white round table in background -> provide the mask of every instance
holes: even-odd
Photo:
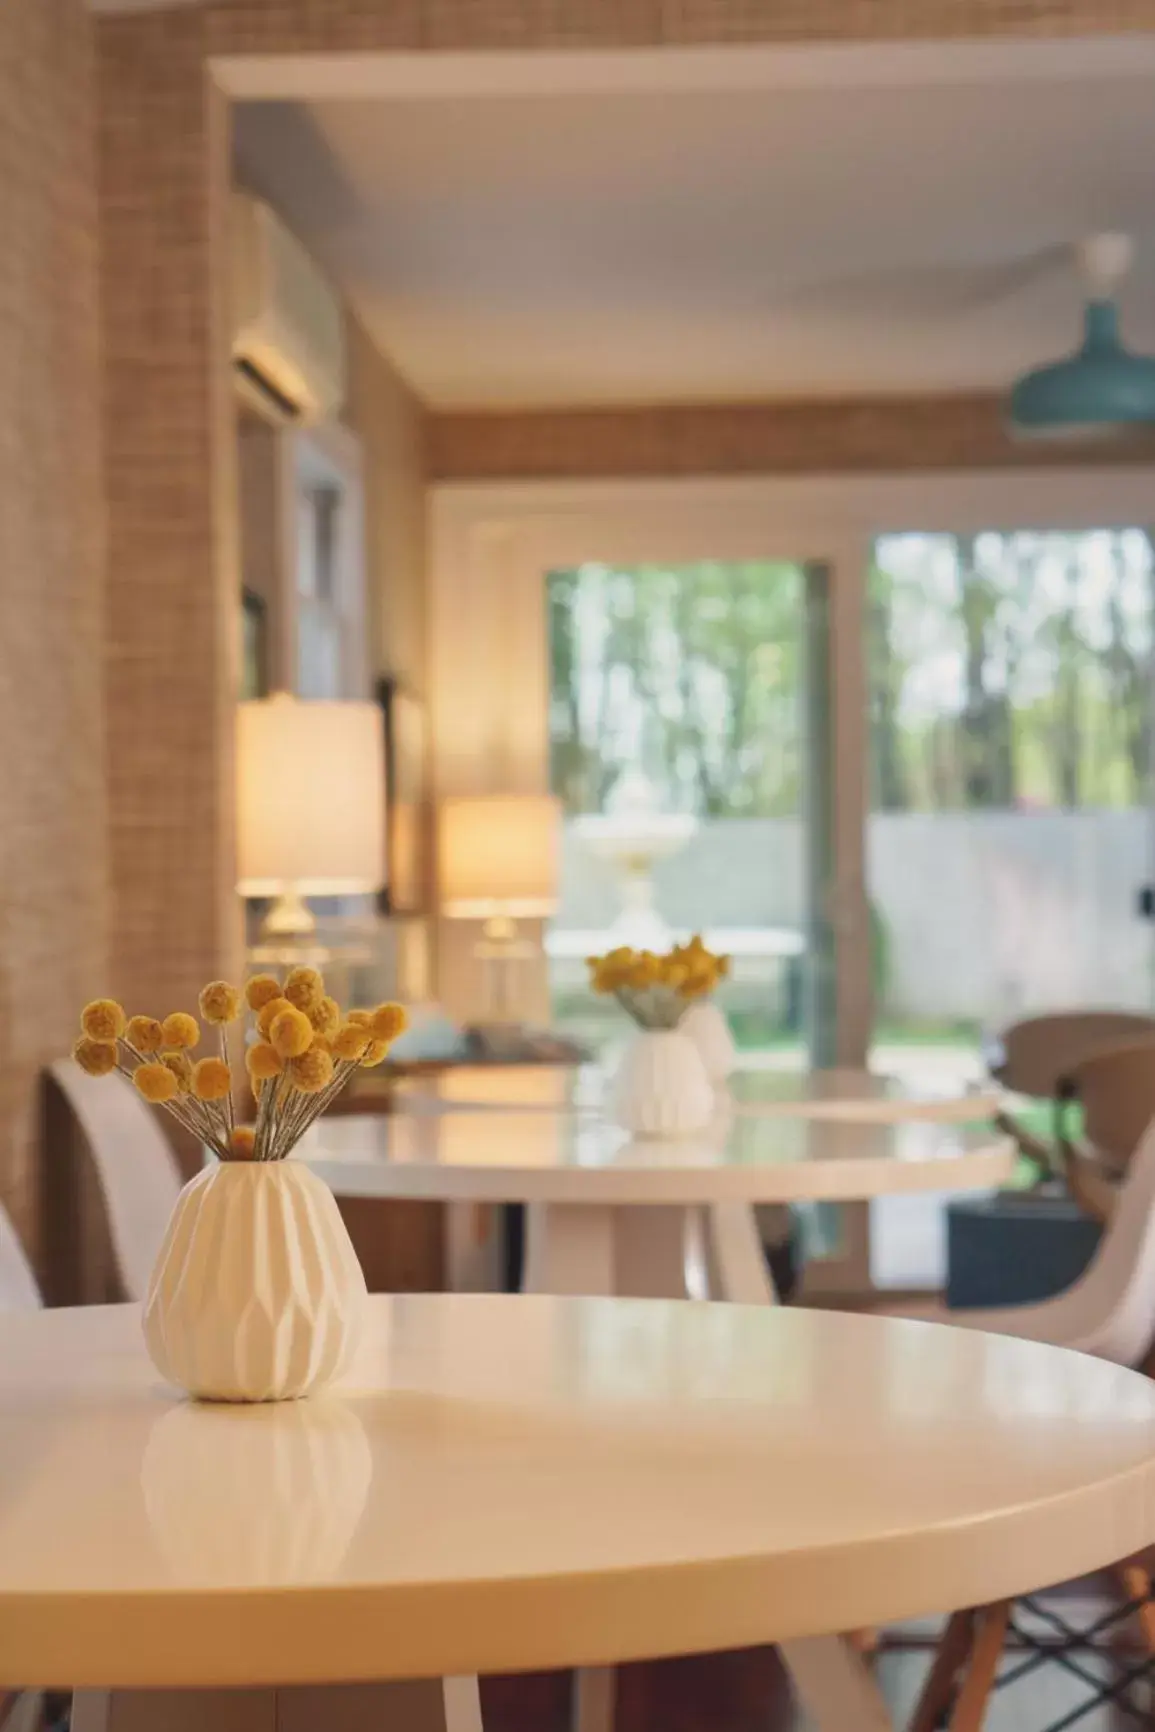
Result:
[[[321,1398],[253,1408],[191,1404],[162,1387],[145,1356],[135,1307],[3,1316],[0,1331],[0,1685],[78,1686],[75,1732],[262,1728],[338,1732],[374,1724],[398,1732],[478,1732],[475,1673],[618,1663],[778,1641],[818,1724],[885,1725],[881,1698],[837,1632],[1011,1597],[1083,1574],[1155,1541],[1155,1385],[1113,1365],[1045,1346],[909,1321],[742,1307],[467,1296],[370,1300],[364,1339],[349,1378]],[[390,1691],[381,1680],[438,1680]]]
[[[597,1117],[565,1111],[492,1111],[323,1117],[302,1140],[298,1153],[342,1197],[527,1204],[526,1290],[535,1292],[677,1298],[710,1296],[763,1304],[774,1299],[753,1211],[756,1205],[822,1201],[858,1201],[901,1193],[992,1188],[1009,1180],[1016,1160],[1012,1142],[998,1133],[923,1122],[888,1124],[733,1114],[694,1138],[637,1140]]]
[[[989,1121],[1002,1104],[1002,1094],[994,1084],[966,1088],[951,1078],[888,1076],[852,1069],[814,1069],[738,1068],[727,1087],[733,1107],[739,1113],[897,1123],[912,1120],[958,1123]],[[437,1075],[400,1080],[395,1086],[396,1100],[408,1109],[598,1110],[603,1110],[613,1066],[588,1065],[572,1067],[518,1065],[462,1066]]]

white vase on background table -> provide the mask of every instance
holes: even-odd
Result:
[[[697,1048],[711,1083],[719,1089],[724,1085],[736,1067],[737,1049],[726,1017],[712,998],[703,998],[691,1003],[677,1027]]]
[[[705,1128],[714,1114],[715,1096],[696,1044],[678,1027],[671,1029],[640,1029],[624,1051],[611,1091],[611,1112],[616,1124],[638,1137],[672,1137],[688,1135]]]
[[[279,1401],[307,1395],[339,1377],[356,1347],[366,1295],[364,1276],[332,1192],[304,1163],[289,1160],[212,1163],[186,1186],[177,1201],[150,1283],[144,1314],[144,1340],[160,1374],[198,1398],[233,1402]]]

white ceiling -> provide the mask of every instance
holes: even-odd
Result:
[[[438,406],[545,405],[733,399],[1002,387],[1019,368],[1069,347],[1076,335],[1080,291],[1064,267],[1009,295],[981,294],[1030,253],[1105,227],[1136,231],[1141,251],[1123,302],[1129,337],[1155,350],[1155,107],[1151,72],[1136,43],[1123,70],[1078,74],[1073,57],[1039,74],[927,85],[878,77],[852,87],[732,88],[593,90],[244,105],[238,112],[239,174],[276,205],[354,300],[374,334],[425,399]]]

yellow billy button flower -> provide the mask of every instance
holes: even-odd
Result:
[[[222,1059],[215,1057],[205,1057],[196,1064],[193,1071],[193,1092],[200,1101],[215,1102],[225,1099],[231,1091],[231,1073],[228,1064]]]
[[[280,1074],[283,1068],[283,1061],[280,1055],[272,1045],[267,1042],[258,1042],[247,1049],[245,1061],[250,1078],[254,1084],[266,1081]]]
[[[179,1093],[185,1095],[191,1092],[193,1084],[193,1063],[185,1050],[173,1050],[160,1053],[160,1061],[171,1073],[176,1080]]]
[[[286,978],[283,994],[295,1007],[308,1013],[320,1002],[324,995],[324,983],[321,975],[316,969],[308,967],[298,967],[291,970]]]
[[[162,1025],[162,1032],[165,1045],[170,1048],[181,1049],[191,1049],[198,1044],[200,1037],[200,1029],[196,1019],[187,1013],[175,1012],[166,1017]]]
[[[172,1101],[178,1094],[178,1083],[171,1071],[161,1062],[149,1062],[138,1067],[133,1076],[135,1086],[144,1099],[153,1104],[164,1104]]]
[[[123,1038],[139,1053],[146,1056],[157,1053],[164,1044],[164,1035],[162,1023],[154,1017],[139,1015],[129,1018]]]
[[[255,1129],[251,1126],[237,1126],[232,1133],[230,1141],[230,1150],[233,1158],[240,1160],[250,1160],[254,1158],[255,1152]]]
[[[73,1048],[73,1056],[76,1062],[86,1074],[96,1077],[107,1075],[117,1068],[117,1049],[115,1043],[95,1040],[85,1035],[78,1039]]]
[[[292,1058],[286,1066],[292,1087],[305,1094],[316,1094],[324,1090],[332,1079],[334,1069],[332,1057],[324,1048],[315,1045],[302,1055]]]
[[[368,1028],[372,1020],[373,1012],[363,1009],[353,1009],[348,1012],[346,1020],[349,1024]]]
[[[241,997],[237,989],[225,981],[214,981],[204,986],[199,997],[199,1006],[205,1021],[215,1026],[230,1023],[239,1016],[241,1008]]]
[[[349,1022],[332,1037],[332,1049],[335,1057],[346,1062],[357,1062],[362,1058],[371,1039],[369,1030],[366,1026]]]
[[[274,1017],[268,1031],[269,1040],[283,1059],[294,1059],[306,1053],[312,1044],[314,1031],[308,1017],[300,1010],[290,1006]]]
[[[658,958],[650,952],[644,951],[637,955],[627,972],[624,984],[631,989],[640,991],[647,990],[659,983],[661,966]]]
[[[396,1003],[385,1003],[380,1005],[373,1011],[370,1023],[371,1037],[376,1041],[391,1043],[407,1030],[409,1023],[408,1015],[403,1006]]]
[[[306,1012],[314,1029],[320,1034],[329,1035],[335,1034],[341,1024],[341,1013],[339,1005],[332,997],[322,996],[314,1006]]]
[[[380,1064],[387,1057],[390,1046],[389,1041],[371,1039],[365,1049],[359,1062],[363,1068],[372,1068]]]
[[[275,976],[266,973],[251,977],[245,985],[245,998],[249,1008],[255,1012],[260,1012],[271,1001],[282,996],[280,983]]]
[[[105,1042],[114,1041],[123,1034],[126,1026],[126,1015],[120,1004],[111,999],[99,999],[89,1003],[82,1012],[81,1025],[84,1034],[93,1040]]]
[[[276,1017],[283,1011],[293,1008],[287,1000],[282,995],[265,1002],[257,1016],[257,1027],[260,1034],[268,1039],[271,1026]]]

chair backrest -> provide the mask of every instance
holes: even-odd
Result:
[[[1104,1164],[1114,1171],[1122,1171],[1130,1162],[1149,1124],[1155,1119],[1155,1031],[1145,1039],[1111,1047],[1093,1053],[1072,1067],[1068,1076],[1074,1095],[1082,1105],[1084,1136]]]
[[[1079,1063],[1101,1049],[1155,1037],[1155,1017],[1133,1012],[1101,1010],[1080,1010],[1037,1016],[1013,1024],[987,1046],[987,1063],[992,1075],[1014,1093],[1053,1099],[1058,1093],[1060,1081]]]
[[[1144,1133],[1120,1189],[1114,1215],[1084,1276],[1058,1301],[1068,1309],[1066,1340],[1078,1349],[1127,1365],[1140,1365],[1155,1338],[1155,1124]]]
[[[90,1151],[106,1207],[112,1244],[122,1288],[129,1299],[143,1300],[151,1271],[182,1182],[175,1158],[154,1114],[127,1079],[117,1074],[99,1078],[90,1077],[71,1059],[54,1062],[49,1073],[69,1104]]]
[[[37,1283],[19,1238],[6,1211],[0,1205],[0,1311],[37,1309],[41,1304],[41,1297]]]

